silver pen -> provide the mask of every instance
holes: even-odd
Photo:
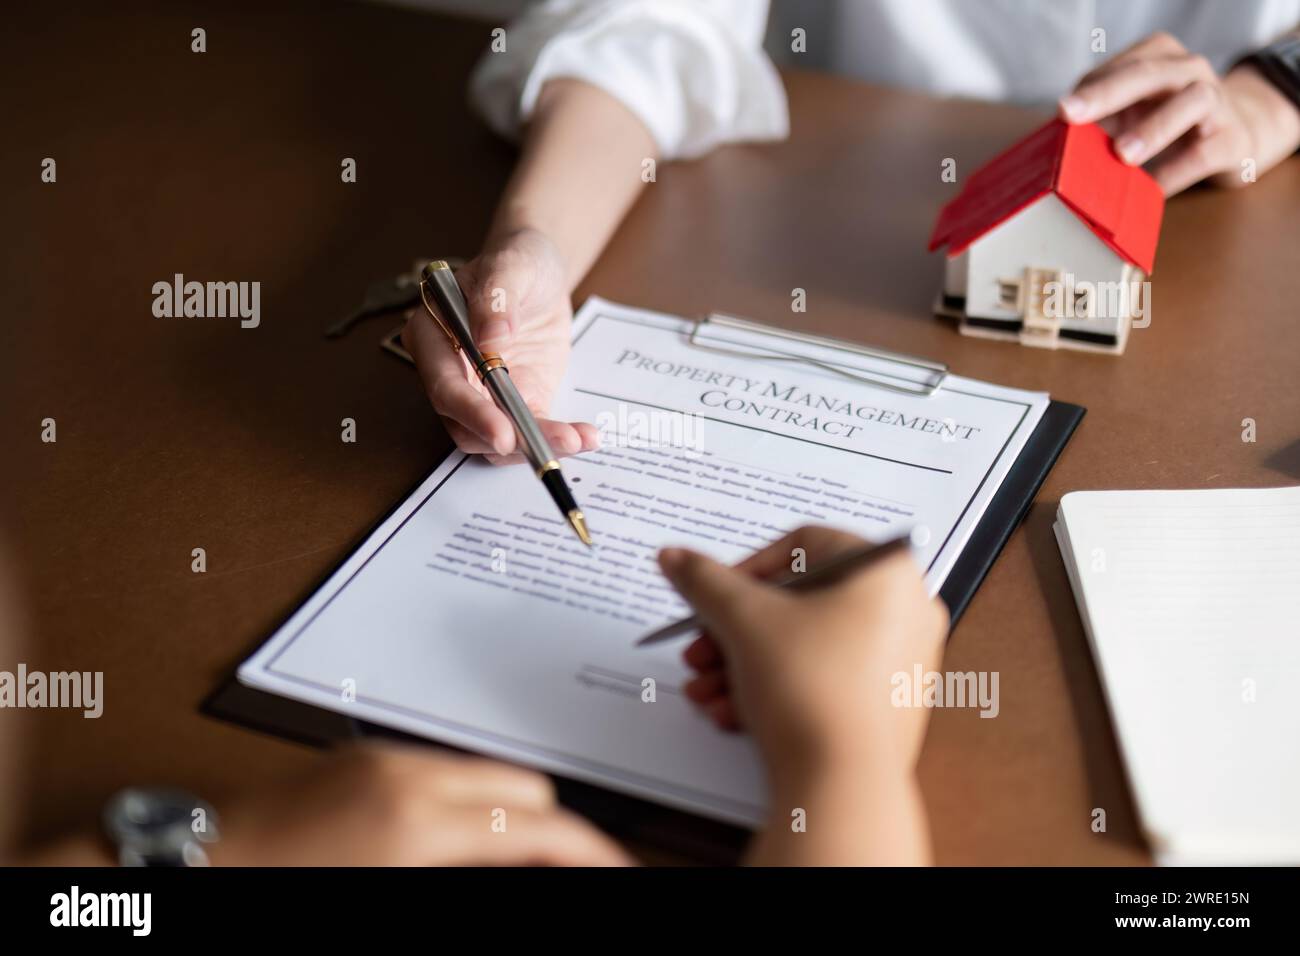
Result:
[[[768,582],[772,586],[794,590],[812,589],[834,583],[906,548],[910,542],[909,535],[902,535],[877,545],[869,544],[849,550],[800,572],[792,572]],[[690,632],[700,630],[703,621],[695,614],[668,624],[642,637],[635,643],[636,647],[650,646]]]
[[[562,475],[559,464],[537,421],[514,386],[504,362],[498,353],[481,351],[474,342],[470,329],[467,303],[451,268],[445,260],[434,260],[422,268],[420,286],[421,297],[426,309],[447,335],[454,349],[463,353],[497,404],[512,422],[518,434],[522,451],[571,527],[582,542],[590,548],[592,541],[585,519]]]

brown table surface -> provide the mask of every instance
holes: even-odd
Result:
[[[25,838],[92,821],[109,792],[129,782],[169,781],[208,795],[255,784],[311,758],[308,749],[201,716],[198,704],[449,447],[409,368],[376,347],[392,320],[374,320],[343,340],[325,341],[320,329],[354,304],[367,281],[403,270],[415,256],[473,253],[513,155],[468,116],[463,86],[490,26],[371,5],[266,3],[193,12],[175,2],[144,12],[10,10],[0,43],[7,131],[0,182],[7,246],[0,272],[6,309],[0,341],[10,537],[28,599],[33,634],[21,659],[34,669],[105,671],[105,715],[96,722],[68,712],[8,712],[32,737]],[[958,186],[939,181],[945,156],[964,174],[1042,119],[1016,108],[940,101],[821,75],[787,74],[793,129],[788,143],[727,148],[700,162],[663,167],[579,292],[687,315],[721,310],[942,359],[964,374],[1087,405],[1086,419],[950,639],[946,668],[1001,672],[1001,716],[985,721],[973,710],[935,712],[920,769],[941,864],[1143,863],[1147,858],[1093,663],[1050,528],[1059,496],[1072,489],[1264,486],[1294,483],[1299,473],[1298,160],[1238,192],[1193,191],[1169,204],[1154,280],[1154,319],[1118,358],[965,339],[929,313],[941,266],[924,248],[936,211]],[[200,280],[261,280],[262,327],[244,331],[232,320],[154,318],[151,285],[178,272]],[[189,53],[191,27],[207,29],[208,53]],[[342,158],[357,158],[359,183],[340,183]],[[45,156],[58,160],[56,185],[38,181]],[[339,441],[344,416],[359,423],[357,444]],[[808,312],[791,314],[792,288],[807,289]],[[57,444],[39,441],[43,418],[57,419]],[[191,573],[192,548],[206,548],[208,573]],[[1108,811],[1107,833],[1089,829],[1095,807]],[[1258,442],[1242,442],[1242,419],[1257,421]]]

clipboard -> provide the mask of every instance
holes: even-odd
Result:
[[[939,591],[954,629],[998,555],[1027,513],[1041,486],[1087,411],[1080,405],[1052,400],[989,505]],[[586,816],[608,832],[635,845],[651,847],[707,864],[735,863],[751,835],[748,830],[574,780],[553,775],[559,798],[566,806]],[[222,685],[201,705],[202,713],[249,728],[317,747],[364,739],[396,739],[434,747],[442,744],[244,686],[235,679],[234,666]],[[942,388],[950,369],[942,363],[845,341],[796,332],[732,316],[712,315],[696,321],[689,337],[692,347],[720,351],[702,340],[713,327],[738,328],[773,335],[779,343],[823,345],[906,366],[916,375],[915,381],[900,384],[880,379],[866,379],[868,384],[913,395],[929,395]],[[414,362],[401,344],[399,327],[383,337],[380,348],[409,362]],[[824,364],[775,348],[747,357]],[[404,495],[359,538],[358,547],[408,498],[414,487]],[[337,569],[337,564],[292,604],[295,609],[319,589]],[[826,370],[862,381],[862,377],[827,364]],[[266,640],[261,636],[248,650],[250,654]]]

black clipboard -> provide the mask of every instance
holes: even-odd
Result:
[[[1037,493],[1086,412],[1082,406],[1052,400],[994,497],[939,591],[955,627],[993,563],[1030,508]],[[735,863],[750,836],[749,830],[553,774],[560,801],[615,836],[636,844],[647,845],[706,864]],[[310,745],[323,747],[368,738],[404,740],[438,748],[445,745],[239,684],[233,670],[223,683],[201,706],[205,714],[249,728]],[[785,333],[786,337],[846,346],[863,354],[906,362],[928,377],[919,394],[940,386],[948,371],[943,364],[831,340]],[[382,339],[380,347],[409,361],[399,342],[400,328]],[[351,551],[292,606],[295,610],[320,588],[351,555]],[[745,320],[719,316],[697,322],[692,344],[702,325],[712,321],[735,326],[755,325]],[[358,540],[358,549],[414,489],[404,495]],[[885,385],[899,391],[918,393],[914,388]],[[264,636],[250,649],[250,653],[266,641]]]
[[[1039,489],[1086,412],[1082,406],[1052,401],[990,504],[939,593],[950,610],[954,628],[1008,539],[1026,515]],[[617,837],[708,864],[735,863],[749,837],[750,831],[576,781],[554,776],[560,801]],[[232,671],[225,683],[205,701],[201,709],[208,715],[252,729],[315,746],[326,746],[363,738],[405,739],[432,746],[442,745],[238,684]],[[303,596],[303,601],[333,574],[333,569]]]

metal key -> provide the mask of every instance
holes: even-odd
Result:
[[[362,303],[350,313],[326,328],[325,335],[332,338],[342,336],[357,323],[367,318],[410,307],[420,301],[417,272],[400,275],[394,278],[372,282],[367,288]]]

